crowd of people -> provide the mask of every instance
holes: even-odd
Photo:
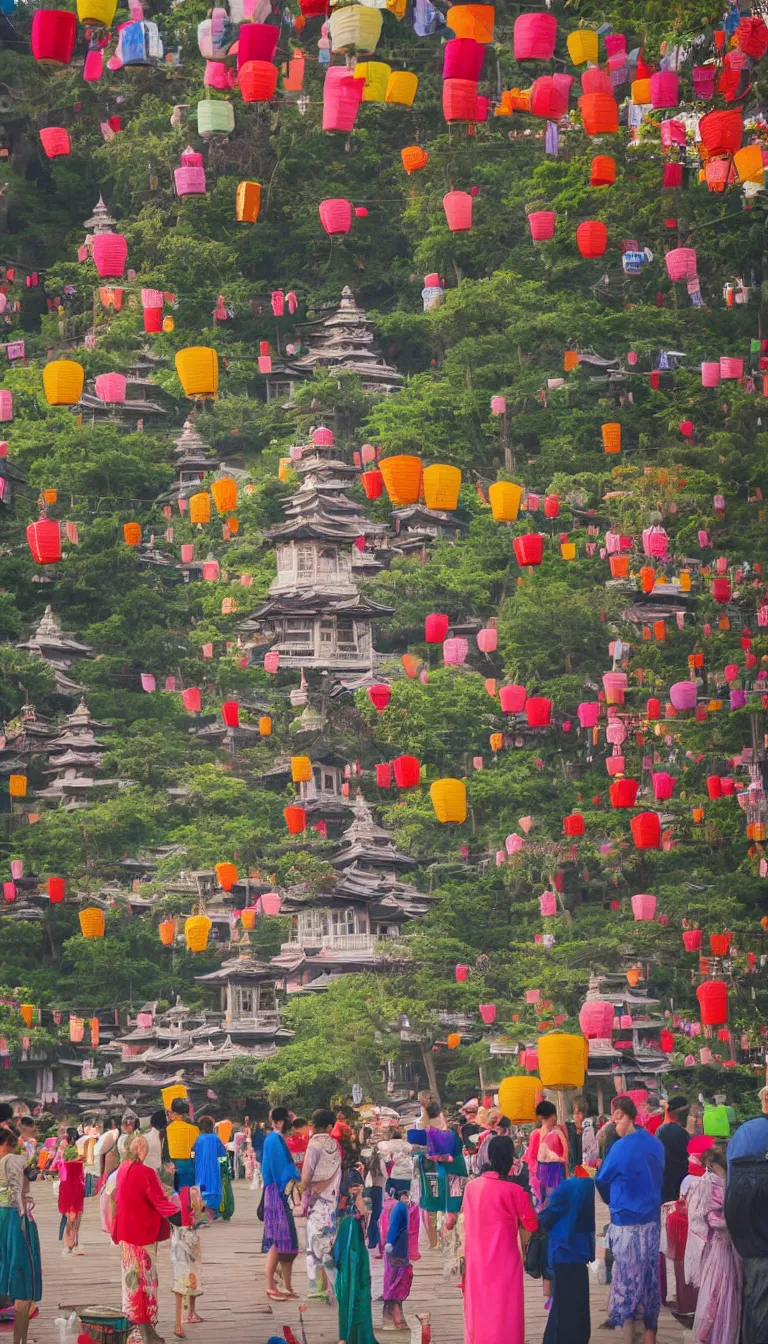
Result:
[[[291,1277],[302,1238],[310,1298],[338,1309],[338,1338],[346,1344],[375,1344],[375,1331],[409,1331],[405,1312],[421,1247],[443,1254],[445,1275],[463,1289],[465,1344],[525,1344],[524,1275],[541,1278],[546,1316],[544,1344],[589,1344],[591,1271],[610,1286],[607,1326],[622,1331],[627,1344],[641,1327],[645,1344],[654,1344],[662,1304],[668,1304],[698,1344],[763,1344],[768,1334],[768,1086],[760,1091],[762,1115],[739,1126],[727,1144],[704,1133],[699,1112],[681,1095],[645,1099],[641,1112],[630,1095],[616,1096],[609,1116],[591,1118],[577,1101],[568,1120],[549,1099],[538,1103],[533,1130],[515,1127],[495,1108],[470,1099],[450,1121],[433,1095],[420,1094],[420,1113],[407,1130],[393,1121],[355,1125],[352,1111],[317,1109],[308,1121],[278,1105],[264,1126],[193,1114],[188,1099],[177,1097],[142,1130],[135,1112],[39,1138],[36,1120],[0,1107],[0,1305],[13,1303],[13,1344],[27,1344],[29,1324],[43,1293],[40,1248],[33,1210],[33,1182],[57,1178],[62,1255],[81,1255],[80,1222],[88,1195],[97,1196],[102,1228],[120,1248],[122,1306],[136,1344],[159,1344],[157,1244],[169,1239],[176,1338],[201,1320],[196,1307],[202,1288],[203,1228],[233,1215],[232,1177],[247,1177],[260,1196],[266,1298],[276,1303],[299,1298]],[[602,1256],[597,1255],[596,1192],[608,1208]],[[374,1328],[374,1302],[382,1313]]]

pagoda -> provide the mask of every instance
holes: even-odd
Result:
[[[76,710],[66,717],[66,727],[58,736],[48,743],[46,751],[50,765],[43,773],[54,777],[48,787],[35,793],[37,797],[63,803],[66,810],[88,806],[89,794],[109,786],[125,787],[131,782],[97,778],[105,744],[96,738],[95,731],[107,731],[108,725],[93,720],[83,698]]]
[[[24,704],[14,719],[4,724],[0,744],[0,774],[27,773],[28,763],[37,756],[45,756],[49,740],[55,736],[57,730],[48,721],[39,717],[33,705]]]
[[[320,744],[308,749],[307,753],[312,765],[312,779],[298,783],[299,796],[297,800],[305,809],[308,823],[312,825],[319,821],[325,822],[325,830],[337,835],[342,825],[348,822],[353,805],[349,798],[349,763],[330,746]],[[277,787],[282,790],[292,782],[290,754],[283,754],[277,758],[271,767],[262,773],[260,781],[266,788]]]
[[[243,623],[240,629],[256,643],[268,643],[279,653],[281,666],[320,669],[324,671],[371,672],[374,661],[372,620],[390,615],[392,609],[379,605],[359,592],[357,582],[382,568],[374,553],[367,550],[367,539],[387,532],[383,524],[371,524],[346,495],[353,480],[331,482],[334,468],[327,459],[317,459],[322,464],[306,474],[297,492],[283,505],[287,520],[265,534],[275,545],[278,574],[269,589],[269,600]],[[330,448],[327,429],[314,432],[323,440],[313,448]]]
[[[400,937],[404,923],[425,916],[433,899],[403,880],[403,874],[416,867],[419,861],[399,852],[390,833],[376,824],[364,798],[359,793],[354,803],[352,824],[342,834],[339,848],[330,861],[339,874],[332,890],[307,898],[303,893],[287,894],[281,912],[293,915],[291,937],[271,964],[283,972],[286,989],[290,993],[311,984],[317,977],[375,969],[384,950]]]
[[[83,223],[87,231],[83,244],[90,249],[94,237],[114,233],[116,220],[111,217],[101,194],[94,209],[92,216]]]
[[[597,1082],[600,1112],[604,1112],[603,1097],[603,1081],[611,1078],[617,1092],[634,1087],[643,1087],[655,1091],[656,1079],[671,1068],[668,1055],[661,1048],[661,1032],[667,1025],[663,1015],[652,1010],[659,1007],[659,1000],[648,994],[647,979],[638,971],[636,984],[630,986],[626,973],[594,974],[590,976],[585,1002],[600,1000],[612,1003],[615,1011],[612,1037],[589,1040],[587,1076]]]
[[[461,539],[466,529],[463,523],[457,519],[453,513],[430,509],[422,502],[392,510],[395,534],[391,544],[393,550],[397,553],[405,555],[417,555],[426,560],[427,546],[442,539],[453,544]]]
[[[346,372],[359,375],[364,390],[382,395],[389,395],[401,389],[405,378],[385,358],[378,345],[366,311],[358,307],[349,286],[344,287],[338,309],[330,316],[311,325],[307,336],[308,348],[305,353],[273,361],[272,374],[266,379],[267,401],[292,399],[298,383],[323,370],[333,373]]]
[[[174,440],[175,466],[176,480],[170,488],[158,497],[158,502],[168,502],[175,503],[180,499],[187,499],[199,490],[206,475],[215,470],[216,464],[216,454],[213,448],[205,443],[192,422],[188,420],[184,423],[180,436]]]
[[[27,640],[17,644],[15,648],[28,650],[32,655],[41,658],[53,667],[57,692],[63,696],[69,697],[82,694],[85,688],[67,674],[75,661],[93,656],[92,646],[78,641],[62,631],[61,623],[55,616],[49,604],[34,634]]]

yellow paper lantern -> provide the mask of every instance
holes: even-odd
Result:
[[[123,524],[123,532],[124,542],[130,546],[136,546],[140,544],[142,537],[142,530],[141,526],[138,522],[132,521]]]
[[[162,328],[163,332],[168,333],[175,331],[175,321],[174,317],[170,315],[166,315],[163,319],[162,324]]]
[[[598,60],[599,50],[599,41],[597,32],[589,29],[580,29],[570,33],[566,40],[567,47],[570,58],[574,65],[580,65],[589,63],[596,64]]]
[[[464,823],[467,813],[466,788],[461,780],[450,778],[444,778],[436,781],[430,786],[430,796],[437,819],[442,823]]]
[[[209,493],[204,491],[192,495],[189,500],[189,516],[191,524],[206,524],[210,522],[211,512],[211,499]]]
[[[354,78],[364,80],[364,86],[361,102],[381,102],[385,100],[388,82],[392,72],[390,66],[382,62],[368,61],[358,63],[352,71]]]
[[[754,144],[742,147],[733,155],[733,164],[736,170],[740,182],[746,182],[762,184],[764,179],[764,169],[761,145]]]
[[[111,27],[117,8],[117,0],[77,0],[77,9],[78,19],[82,24],[105,27]]]
[[[457,507],[462,478],[460,468],[445,464],[433,464],[423,470],[423,490],[425,502],[428,508],[437,510],[452,511]]]
[[[79,912],[79,920],[82,936],[86,938],[99,938],[104,936],[105,930],[105,923],[104,912],[98,907],[87,907]]]
[[[503,1115],[516,1124],[528,1124],[536,1122],[535,1107],[542,1098],[542,1084],[540,1078],[532,1075],[522,1075],[505,1077],[498,1089],[498,1103]]]
[[[646,78],[633,81],[631,85],[631,100],[634,105],[648,105],[652,103],[651,90],[651,83],[650,78]]]
[[[467,38],[483,44],[494,42],[495,5],[475,4],[457,4],[448,9],[445,22],[457,38]]]
[[[172,1102],[177,1099],[187,1099],[188,1093],[185,1084],[177,1083],[161,1089],[161,1095],[164,1108],[169,1112]]]
[[[498,753],[503,747],[503,734],[499,732],[495,732],[490,735],[489,742],[491,748],[493,752]]]
[[[238,491],[237,482],[231,477],[225,476],[211,482],[210,491],[218,513],[223,514],[229,513],[237,507]]]
[[[497,481],[489,487],[488,496],[494,519],[498,521],[513,521],[517,519],[523,492],[522,487],[513,482],[503,481]]]
[[[289,481],[293,475],[293,460],[289,457],[283,457],[279,459],[278,470],[278,479],[283,483]]]
[[[216,350],[210,347],[186,347],[176,353],[175,360],[176,370],[186,396],[193,399],[214,399],[218,390],[218,359]]]
[[[564,560],[571,561],[576,558],[576,545],[572,542],[566,542],[560,544],[561,555]]]
[[[404,71],[394,71],[389,75],[385,96],[386,103],[410,107],[413,105],[418,87],[418,78],[415,73]]]
[[[236,219],[241,222],[247,222],[252,223],[257,221],[260,210],[261,184],[254,181],[241,181],[238,186],[236,194]]]
[[[196,915],[186,919],[184,927],[185,940],[189,951],[198,952],[204,951],[207,946],[209,936],[212,925],[212,921],[206,915]]]
[[[552,1089],[567,1088],[579,1088],[583,1086],[588,1054],[587,1040],[581,1035],[570,1035],[563,1032],[540,1036],[538,1047],[539,1072],[543,1087]]]
[[[292,756],[290,762],[292,779],[294,783],[311,782],[312,778],[312,764],[309,756]]]
[[[9,793],[11,797],[18,797],[22,798],[26,796],[28,781],[26,775],[16,774],[10,774],[9,779]]]
[[[259,733],[262,736],[270,736],[272,732],[272,720],[270,716],[261,716],[258,723]]]
[[[379,466],[390,501],[394,507],[402,507],[418,503],[422,482],[422,463],[418,457],[410,455],[396,455],[379,461]]]
[[[251,930],[255,927],[256,915],[256,911],[254,907],[249,907],[242,910],[241,915],[241,923],[243,928],[247,930]]]
[[[58,360],[48,363],[42,370],[44,392],[49,405],[74,405],[78,403],[82,394],[84,383],[84,368],[79,364],[70,360]]]
[[[31,1027],[34,1013],[34,1005],[28,1004],[20,1004],[20,1014],[27,1027]]]

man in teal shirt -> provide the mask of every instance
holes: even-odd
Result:
[[[738,1128],[728,1142],[726,1153],[729,1169],[733,1159],[746,1157],[764,1158],[768,1152],[768,1086],[764,1086],[758,1093],[761,1103],[762,1115],[746,1122]]]

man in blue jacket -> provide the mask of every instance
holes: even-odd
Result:
[[[643,1319],[645,1344],[655,1344],[660,1306],[659,1263],[661,1195],[665,1160],[664,1148],[658,1139],[635,1125],[637,1109],[629,1097],[619,1097],[613,1102],[612,1115],[618,1137],[601,1168],[596,1182],[599,1193],[610,1209],[611,1223],[607,1235],[607,1244],[614,1258],[608,1320],[614,1326],[623,1327],[626,1344],[631,1344],[634,1319]]]

